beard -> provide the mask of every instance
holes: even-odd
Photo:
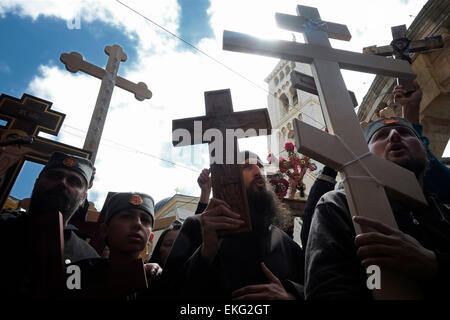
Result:
[[[34,189],[31,197],[31,201],[30,212],[36,211],[38,213],[43,214],[60,211],[63,217],[64,223],[66,223],[77,210],[81,202],[81,198],[77,199],[70,196],[65,190],[60,187],[56,187],[52,189],[46,189],[41,186],[37,185]]]
[[[429,165],[429,162],[427,158],[421,158],[419,159],[415,158],[408,161],[400,161],[394,162],[404,168],[410,171],[412,171],[419,180],[424,176],[427,169]]]
[[[288,234],[292,232],[294,227],[292,213],[288,207],[279,199],[273,190],[272,186],[265,181],[265,188],[260,188],[256,185],[257,181],[261,177],[255,177],[246,191],[253,231],[260,234],[267,230],[271,224],[273,225],[288,233]]]
[[[263,190],[255,190],[250,187],[247,190],[247,195],[252,226],[253,232],[257,233],[261,233],[268,229],[271,224],[273,224],[276,213],[275,199],[271,192],[265,189]]]

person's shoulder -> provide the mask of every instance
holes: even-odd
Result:
[[[297,248],[297,246],[300,251],[301,249],[301,248],[298,244],[298,243],[293,240],[287,233],[278,227],[273,225],[271,227],[272,237],[275,236],[283,241],[287,243],[293,247]]]
[[[343,206],[348,207],[345,189],[341,189],[333,190],[326,193],[321,197],[317,205],[317,206],[322,205],[335,205],[339,207]]]
[[[201,214],[196,214],[198,215],[193,215],[186,218],[186,219],[183,223],[183,224],[182,228],[186,228],[188,226],[197,225],[201,223]]]
[[[27,216],[26,212],[17,210],[5,209],[7,210],[3,210],[0,214],[0,225],[2,226],[6,226],[18,224],[22,223]]]
[[[328,192],[322,196],[317,205],[313,219],[317,220],[316,224],[317,223],[337,223],[337,221],[344,221],[351,224],[351,218],[350,211],[347,200],[345,191],[342,187],[342,189],[335,190]]]
[[[22,216],[25,212],[19,210],[5,209],[0,213],[0,220],[3,220],[16,219]]]
[[[80,267],[83,270],[99,270],[97,269],[103,270],[109,267],[109,260],[101,257],[95,258],[88,258],[77,261],[68,265],[68,266],[73,265]]]
[[[80,253],[82,252],[83,254],[81,259],[76,259],[72,261],[77,261],[77,262],[83,259],[93,259],[100,258],[100,257],[96,250],[87,242],[80,237],[72,230],[70,230],[71,235],[70,236],[70,241],[75,249],[74,250],[79,252]]]

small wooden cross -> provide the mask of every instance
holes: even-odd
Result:
[[[290,30],[304,33],[307,44],[302,44],[283,41],[264,41],[238,33],[224,31],[224,49],[229,50],[267,55],[311,64],[314,78],[319,95],[322,110],[331,135],[297,120],[294,123],[296,144],[300,152],[342,172],[351,216],[362,215],[376,219],[392,227],[398,229],[384,188],[391,194],[412,204],[426,206],[426,201],[416,178],[413,173],[392,163],[370,154],[340,70],[342,68],[363,72],[368,72],[410,79],[414,78],[415,74],[408,62],[367,55],[332,48],[328,37],[348,41],[351,36],[346,26],[322,21],[317,8],[297,6],[298,17],[276,14],[277,23]],[[381,289],[371,291],[376,299],[409,299],[421,297],[419,286],[402,275],[385,268],[382,273]],[[357,234],[371,230],[365,229],[361,230],[358,224],[354,226]]]
[[[407,30],[406,25],[399,25],[391,28],[393,40],[390,45],[378,47],[376,45],[363,48],[363,53],[368,54],[373,54],[383,56],[393,56],[397,59],[405,60],[412,64],[409,54],[414,52],[425,53],[431,50],[444,47],[444,43],[441,35],[429,37],[421,40],[411,40],[407,38]],[[415,89],[412,80],[408,79],[398,78],[397,83],[403,86],[407,93],[412,93]]]
[[[255,135],[261,135],[260,129],[266,130],[266,134],[270,134],[271,124],[267,109],[260,109],[238,112],[233,112],[231,93],[229,89],[211,91],[205,92],[206,116],[173,120],[172,124],[173,142],[174,147],[203,143],[209,143],[213,197],[223,200],[228,203],[233,211],[241,215],[241,219],[246,223],[235,232],[246,232],[251,230],[251,223],[249,213],[246,191],[242,182],[242,166],[235,161],[238,153],[237,137],[227,134],[227,130],[241,129],[245,131],[253,128]],[[191,139],[187,141],[178,141],[177,133],[181,130],[187,130]],[[215,130],[214,134],[208,137],[206,133]],[[213,142],[212,137],[216,138]]]
[[[27,222],[27,245],[26,250],[28,257],[26,263],[30,265],[28,273],[31,277],[32,294],[34,298],[42,299],[43,298],[59,298],[59,295],[63,292],[65,283],[64,245],[63,222],[63,218],[61,212],[38,212],[32,211]]]
[[[82,71],[92,76],[102,80],[100,89],[83,148],[92,151],[91,160],[93,164],[95,161],[101,138],[102,133],[113,91],[115,86],[117,86],[134,94],[136,99],[140,101],[151,98],[152,94],[145,83],[141,82],[137,84],[131,82],[117,75],[120,63],[126,61],[127,57],[119,45],[105,46],[104,52],[109,56],[106,69],[101,68],[83,60],[82,55],[76,52],[61,54],[60,59],[66,66],[67,70],[74,73]]]

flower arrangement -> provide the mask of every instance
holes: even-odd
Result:
[[[284,148],[288,155],[288,160],[281,156],[278,160],[274,155],[270,153],[267,158],[270,164],[273,162],[278,162],[279,171],[268,181],[274,186],[275,192],[281,200],[286,196],[289,188],[289,199],[294,199],[297,189],[300,193],[300,197],[304,197],[304,193],[306,186],[302,180],[307,170],[313,171],[317,169],[317,167],[314,163],[310,162],[310,158],[306,156],[302,156],[295,151],[295,145],[291,142],[286,142]]]

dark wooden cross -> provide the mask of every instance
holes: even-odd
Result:
[[[38,136],[39,132],[43,132],[57,136],[66,115],[51,109],[52,102],[47,101],[24,93],[21,99],[2,94],[0,97],[0,119],[7,121],[6,126],[0,127],[0,141],[7,143],[11,139],[32,137],[32,143],[19,147],[12,145],[6,146],[4,151],[0,154],[0,174],[3,178],[0,187],[0,206],[3,206],[16,179],[23,165],[26,160],[43,164],[47,162],[53,152],[59,151],[85,158],[90,158],[90,152],[48,139]]]
[[[27,223],[27,248],[28,256],[25,263],[30,266],[28,269],[28,276],[30,276],[31,288],[33,297],[38,299],[49,298],[59,298],[59,295],[63,293],[65,282],[64,246],[63,219],[61,212],[36,212],[33,210],[30,214]]]
[[[412,172],[370,153],[354,110],[340,70],[341,68],[363,72],[368,72],[408,79],[412,79],[416,76],[408,62],[331,48],[330,38],[350,41],[351,36],[348,28],[344,25],[322,21],[316,8],[304,6],[297,6],[297,16],[293,16],[276,13],[276,19],[279,25],[290,30],[304,33],[306,44],[284,41],[265,41],[240,33],[224,31],[223,47],[227,50],[261,54],[311,64],[313,74],[325,120],[330,134],[324,132],[298,120],[294,121],[296,144],[300,152],[341,172],[344,177],[344,184],[351,215],[361,215],[376,219],[396,229],[397,225],[384,189],[394,196],[412,205],[423,206],[427,204],[418,181]],[[390,269],[384,268],[381,277],[381,289],[372,290],[374,297],[378,299],[409,299],[421,297],[421,293],[417,284]],[[356,234],[373,230],[362,229],[355,223]]]
[[[233,134],[234,130],[242,129],[244,131],[252,130],[252,135],[271,134],[271,124],[267,109],[260,109],[238,112],[233,112],[231,93],[229,89],[205,92],[206,116],[172,120],[173,143],[175,147],[195,144],[208,143],[209,147],[213,196],[226,202],[230,205],[233,211],[241,215],[241,219],[245,221],[244,225],[235,232],[246,232],[251,231],[251,226],[246,191],[242,181],[242,165],[237,162],[237,156],[239,152],[237,144],[237,137]],[[186,133],[180,142],[180,130]]]
[[[313,77],[303,73],[293,70],[290,74],[290,79],[292,84],[294,88],[300,90],[316,95],[318,95],[318,91]],[[358,107],[358,103],[355,95],[354,92],[353,92],[349,90],[348,92],[352,101],[354,107]]]
[[[383,56],[392,56],[396,59],[400,59],[405,60],[412,64],[410,53],[425,53],[438,48],[443,48],[444,43],[441,35],[433,36],[420,40],[412,40],[408,39],[406,25],[400,25],[391,27],[391,30],[393,39],[390,45],[378,47],[375,45],[363,48],[363,53],[368,54],[373,54]],[[403,86],[407,92],[407,94],[411,94],[415,90],[411,79],[398,78],[397,83]]]

